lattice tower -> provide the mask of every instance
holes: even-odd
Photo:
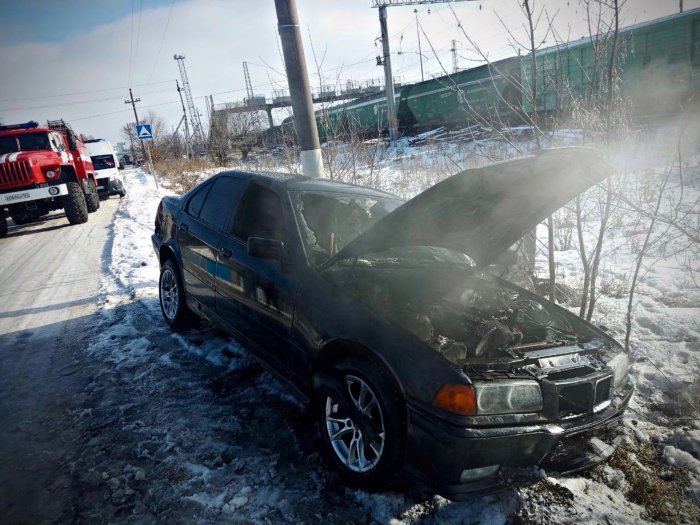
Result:
[[[192,125],[192,134],[195,143],[201,146],[205,145],[206,142],[200,117],[194,105],[192,94],[184,62],[185,56],[176,54],[173,58],[177,61],[182,81],[190,117],[190,121]]]

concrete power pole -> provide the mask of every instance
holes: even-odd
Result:
[[[275,0],[275,4],[278,22],[278,27],[283,53],[293,111],[295,128],[301,149],[301,157],[303,172],[306,176],[319,178],[324,176],[324,169],[307,70],[305,60],[296,5],[296,0]]]
[[[378,7],[381,32],[382,50],[383,56],[382,63],[384,68],[385,80],[385,86],[387,102],[387,118],[389,129],[389,138],[391,143],[398,139],[398,123],[395,110],[394,87],[391,64],[387,23],[387,18],[386,5],[379,5]]]

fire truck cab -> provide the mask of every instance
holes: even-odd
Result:
[[[46,128],[32,121],[21,124],[0,126],[0,237],[7,235],[7,218],[11,217],[15,224],[22,225],[54,210],[63,209],[70,224],[87,223],[89,213],[96,211],[100,204],[98,195],[95,170],[87,150],[81,138],[62,120],[48,121]]]

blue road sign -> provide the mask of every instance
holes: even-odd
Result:
[[[137,124],[136,127],[136,132],[138,140],[153,140],[152,128],[150,124]]]

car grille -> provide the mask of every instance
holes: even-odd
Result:
[[[31,182],[33,178],[31,169],[28,161],[18,161],[16,162],[8,162],[0,164],[0,187],[12,187]]]
[[[613,392],[612,387],[613,376],[609,375],[603,376],[598,375],[593,377],[587,378],[577,382],[555,383],[556,392],[558,400],[558,413],[560,419],[568,419],[599,411],[607,407],[611,400]]]
[[[596,386],[594,405],[596,407],[605,402],[610,400],[612,396],[612,382],[614,378],[610,377],[599,380]]]

